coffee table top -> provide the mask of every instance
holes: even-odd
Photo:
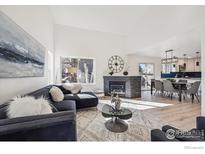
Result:
[[[103,116],[106,118],[115,117],[126,120],[126,119],[130,119],[132,117],[132,113],[129,109],[123,108],[122,108],[118,111],[117,111],[111,106],[106,104],[102,107],[102,111],[101,111]]]

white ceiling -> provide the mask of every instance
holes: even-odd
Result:
[[[136,7],[130,6],[51,6],[51,9],[54,16],[54,21],[59,24],[72,26],[86,29],[99,31],[106,32],[110,32],[123,35],[126,35],[130,33],[135,29],[136,29],[137,23],[138,22],[144,17],[147,12],[149,12],[149,7],[145,6],[134,6]]]
[[[204,19],[203,15],[205,14],[205,6],[87,6],[50,6],[51,11],[53,15],[55,24],[58,24],[81,28],[91,30],[114,33],[115,34],[123,35],[128,38],[128,49],[132,52],[140,52],[152,50],[152,51],[150,56],[159,55],[159,51],[163,51],[167,49],[172,48],[181,55],[185,52],[191,52],[190,55],[191,55],[193,51],[200,50],[200,40],[196,34],[193,31]]]
[[[183,54],[186,54],[188,58],[195,57],[197,56],[196,53],[201,51],[201,46],[199,33],[195,30],[191,31],[177,35],[166,40],[158,43],[154,44],[151,46],[141,49],[138,50],[137,53],[142,53],[147,56],[154,55],[157,57],[165,57],[165,51],[168,50],[172,49],[173,51],[173,55],[179,57],[183,57]],[[171,54],[168,54],[169,58]]]

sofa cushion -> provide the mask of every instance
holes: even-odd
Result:
[[[62,101],[57,103],[53,103],[53,104],[58,110],[59,111],[65,111],[72,110],[76,111],[76,102],[73,100],[64,100]]]
[[[88,99],[98,99],[97,96],[96,96],[91,92],[80,92],[82,93],[74,94],[65,94],[64,97],[65,100],[73,100]]]
[[[82,88],[82,85],[79,83],[64,83],[62,86],[67,90],[71,91],[73,94],[76,94],[80,92]]]
[[[64,96],[64,100],[78,100],[78,96],[77,98],[76,94],[65,94]]]
[[[51,93],[52,100],[56,102],[60,102],[64,99],[64,95],[62,91],[57,87],[56,86],[52,86],[52,87],[49,91],[50,95]]]
[[[76,108],[79,109],[79,108],[92,107],[97,106],[98,102],[98,98],[91,92],[83,92],[79,94],[65,94],[64,99],[67,100],[75,100],[76,102]]]
[[[61,88],[61,91],[65,94],[71,94],[71,91],[67,90],[61,85],[53,85],[59,88],[60,90]]]
[[[79,99],[95,99],[96,97],[92,95],[88,94],[80,93],[81,94],[76,94]]]
[[[93,92],[87,91],[89,92],[81,92],[81,94],[88,94],[94,96],[96,99],[97,97]]]

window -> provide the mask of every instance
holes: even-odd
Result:
[[[153,75],[154,73],[154,64],[142,63],[140,64],[139,65],[139,71],[140,75]]]

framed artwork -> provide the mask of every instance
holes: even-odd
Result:
[[[62,75],[61,73],[62,82],[78,83],[93,84],[95,83],[95,70],[94,72],[95,66],[95,60],[92,58],[82,58],[70,57],[64,58],[66,57],[61,57],[61,69]]]
[[[140,75],[154,75],[154,64],[150,63],[140,63],[139,66],[139,71]]]
[[[45,51],[45,47],[43,46],[36,40],[26,32],[19,26],[3,13],[0,10],[0,78],[6,78],[27,77],[39,77],[44,76],[44,71]]]

